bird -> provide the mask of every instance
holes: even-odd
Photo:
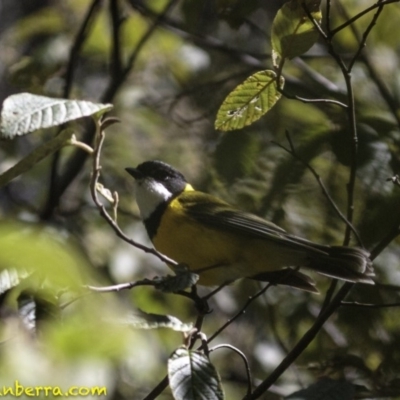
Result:
[[[311,292],[318,292],[314,280],[308,275],[299,270],[305,268],[335,279],[357,283],[374,284],[372,263],[366,250],[357,247],[333,246],[318,244],[290,234],[275,224],[251,213],[246,212],[212,195],[195,190],[182,173],[165,162],[154,160],[143,162],[134,168],[130,167],[125,169],[134,179],[134,190],[140,214],[148,235],[156,250],[180,264],[184,265],[199,276],[198,285],[217,286],[229,284],[238,279],[247,278],[288,286]]]

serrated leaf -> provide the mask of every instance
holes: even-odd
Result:
[[[226,131],[240,129],[251,124],[256,121],[273,107],[280,98],[281,94],[278,89],[284,87],[284,79],[281,77],[278,88],[277,76],[273,70],[263,70],[252,75],[234,89],[226,98],[220,107],[218,111],[215,124],[215,128],[219,130]]]
[[[169,383],[175,400],[222,400],[224,397],[219,376],[215,368],[204,354],[198,351],[194,351],[183,348],[178,348],[171,356],[168,362],[168,371]]]
[[[275,17],[272,26],[271,38],[272,44],[272,56],[274,65],[278,66],[281,60],[286,58],[290,59],[299,56],[309,50],[317,40],[319,33],[305,11],[304,6],[309,11],[311,15],[318,24],[321,21],[320,0],[309,0],[305,1],[297,0],[291,0],[283,5]]]
[[[349,382],[342,380],[333,380],[328,378],[324,378],[306,388],[294,393],[284,398],[287,400],[351,400],[354,398],[355,390],[355,386]]]
[[[8,97],[3,103],[1,113],[0,134],[0,138],[11,139],[16,136],[20,136],[42,128],[47,128],[60,125],[69,121],[92,115],[98,113],[104,113],[112,108],[112,104],[106,104],[94,103],[87,101],[53,98],[25,93],[20,93]]]
[[[171,329],[175,331],[184,332],[188,332],[193,328],[193,324],[186,324],[181,321],[177,318],[173,316],[169,315],[163,315],[157,314],[147,313],[141,310],[136,310],[136,311],[128,316],[128,317],[118,321],[117,322],[121,324],[127,325],[136,329],[152,329],[167,328]]]

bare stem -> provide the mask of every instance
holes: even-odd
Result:
[[[92,198],[99,211],[101,216],[105,219],[117,235],[119,237],[128,243],[146,252],[154,255],[162,261],[173,266],[177,266],[178,263],[166,256],[160,253],[154,249],[137,242],[125,235],[115,220],[110,215],[100,200],[97,191],[98,181],[100,177],[101,166],[100,163],[100,156],[103,143],[105,138],[105,134],[101,127],[100,121],[95,120],[96,128],[96,145],[93,154],[92,175],[90,183],[90,189]]]

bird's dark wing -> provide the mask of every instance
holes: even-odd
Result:
[[[214,228],[226,231],[239,233],[248,236],[277,242],[287,247],[297,249],[310,250],[314,252],[321,252],[321,254],[326,254],[326,248],[322,245],[316,245],[304,239],[287,234],[283,229],[274,224],[252,214],[241,211],[226,203],[210,195],[200,192],[185,192],[184,196],[180,196],[179,200],[189,216],[197,221]]]
[[[200,192],[185,192],[183,196],[179,196],[179,200],[189,216],[201,223],[222,231],[234,233],[264,240],[269,243],[274,242],[284,250],[305,252],[308,259],[308,267],[322,274],[338,279],[354,282],[373,284],[372,276],[374,276],[371,260],[369,258],[369,253],[362,249],[339,246],[320,245],[298,237],[288,234],[282,229],[271,223],[251,214],[243,212],[216,198]],[[266,278],[264,273],[254,277],[260,279]],[[286,283],[293,286],[297,286],[292,283]]]

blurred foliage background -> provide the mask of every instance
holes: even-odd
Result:
[[[347,103],[348,99],[342,73],[321,39],[305,55],[285,64],[286,95],[264,118],[242,130],[222,134],[212,128],[218,107],[229,92],[253,72],[271,67],[270,26],[283,1],[102,0],[0,0],[0,101],[14,93],[22,92],[114,103],[113,115],[122,121],[108,128],[102,159],[102,181],[109,189],[118,191],[120,199],[119,224],[129,236],[150,246],[132,194],[132,181],[123,168],[156,158],[178,167],[197,189],[210,192],[275,222],[292,233],[322,243],[341,245],[346,225],[336,215],[305,163],[314,167],[341,211],[346,212],[352,141],[350,123],[343,109],[328,103],[307,103],[288,98],[295,95],[310,99],[330,98]],[[89,196],[90,161],[85,153],[69,148],[35,166],[32,170],[0,189],[1,245],[1,307],[0,388],[18,379],[23,385],[107,386],[109,399],[143,399],[165,375],[168,356],[182,343],[182,334],[171,329],[139,330],[124,322],[139,309],[151,313],[174,315],[187,324],[195,321],[197,313],[189,299],[143,287],[117,293],[88,294],[83,285],[110,285],[167,274],[167,268],[155,258],[119,240],[101,217]],[[384,242],[385,247],[375,262],[376,286],[356,285],[346,301],[373,304],[374,308],[345,305],[327,322],[315,340],[263,398],[277,400],[323,377],[347,380],[357,385],[357,398],[400,398],[400,335],[399,312],[400,295],[399,240],[383,241],[396,236],[400,225],[400,188],[386,179],[398,173],[400,162],[400,92],[399,3],[387,1],[352,70],[359,148],[353,221],[367,250]],[[247,355],[256,385],[268,375],[307,330],[317,316],[331,280],[315,276],[321,296],[273,286],[215,339],[215,343],[231,343]],[[205,319],[203,331],[208,336],[241,309],[249,297],[260,289],[257,283],[244,280],[224,289],[210,300],[212,311]],[[247,390],[244,365],[236,354],[222,349],[210,355],[220,374],[227,399],[241,399]],[[52,129],[0,144],[0,173],[59,130]],[[347,63],[359,49],[361,38],[375,10],[338,32],[333,41],[335,51]],[[330,1],[330,27],[337,27],[375,3],[369,0]],[[87,122],[73,124],[80,140],[92,143],[94,128]],[[286,135],[290,136],[301,162],[279,146],[290,148]],[[47,283],[31,276],[44,273]],[[322,13],[326,16],[326,2],[322,1]],[[172,398],[167,390],[160,398]],[[210,289],[199,288],[201,295]]]

